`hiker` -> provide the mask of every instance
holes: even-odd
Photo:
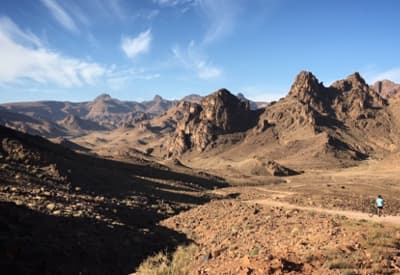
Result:
[[[383,211],[384,201],[381,195],[378,195],[376,199],[377,214],[380,218],[381,215],[383,215]]]

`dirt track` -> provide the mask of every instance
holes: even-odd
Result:
[[[345,216],[352,219],[362,220],[366,220],[374,222],[383,223],[390,223],[396,225],[400,225],[400,216],[389,216],[379,217],[376,215],[371,216],[367,213],[357,211],[330,209],[318,207],[309,207],[292,204],[282,201],[278,201],[274,199],[268,198],[266,199],[259,199],[245,200],[246,203],[272,206],[285,208],[290,209],[296,209],[308,211],[324,213],[328,214],[333,215]],[[290,196],[296,194],[293,192],[282,191],[267,189],[269,188],[254,187],[254,189],[265,192],[272,193],[276,194],[279,199]],[[221,195],[225,194],[223,190],[219,190],[214,193]]]
[[[270,199],[260,199],[258,200],[254,200],[246,201],[247,203],[264,205],[280,207],[292,209],[296,209],[308,211],[321,212],[333,215],[345,216],[352,219],[366,220],[375,222],[384,223],[389,223],[393,224],[400,225],[400,217],[396,216],[391,216],[379,217],[375,215],[371,217],[366,213],[355,211],[342,210],[328,209],[316,207],[307,207],[295,205],[284,202],[277,201]]]

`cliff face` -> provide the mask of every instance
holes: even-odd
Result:
[[[225,89],[221,89],[203,99],[200,104],[187,102],[181,103],[181,108],[186,109],[182,120],[178,123],[177,128],[169,148],[169,155],[180,154],[191,149],[199,151],[203,151],[220,135],[246,131],[255,125],[257,120],[257,116],[256,112],[250,110],[250,105],[248,101],[246,102],[240,100]]]
[[[338,116],[342,118],[347,117],[354,119],[358,119],[367,116],[368,111],[379,109],[387,105],[386,101],[381,96],[368,86],[364,79],[358,73],[354,73],[345,79],[334,82],[330,88],[336,95],[332,104]]]

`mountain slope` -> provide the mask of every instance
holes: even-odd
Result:
[[[61,126],[55,123],[38,118],[31,117],[31,116],[13,112],[9,111],[1,106],[0,108],[0,125],[6,126],[17,130],[35,135],[51,137],[55,137],[65,135],[67,134],[67,130]]]
[[[83,270],[95,274],[125,274],[132,273],[137,265],[145,258],[163,249],[171,249],[188,241],[183,234],[178,234],[159,225],[160,220],[197,205],[210,200],[203,192],[216,186],[227,186],[224,182],[214,177],[187,170],[188,173],[177,172],[159,164],[143,161],[139,163],[123,163],[79,154],[39,137],[29,135],[0,126],[0,222],[2,242],[0,244],[2,272],[8,274],[78,274]],[[110,258],[114,259],[110,265]]]

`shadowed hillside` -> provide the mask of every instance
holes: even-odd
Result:
[[[184,235],[176,233],[157,224],[160,220],[196,205],[207,202],[209,197],[201,194],[206,190],[227,185],[218,178],[194,172],[187,174],[175,172],[164,166],[147,162],[131,164],[107,160],[79,154],[41,138],[28,135],[0,126],[0,177],[2,181],[0,192],[0,218],[2,243],[0,249],[2,271],[11,274],[69,274],[73,273],[90,274],[126,274],[133,271],[145,257],[163,249],[172,249],[179,244],[188,242]]]

